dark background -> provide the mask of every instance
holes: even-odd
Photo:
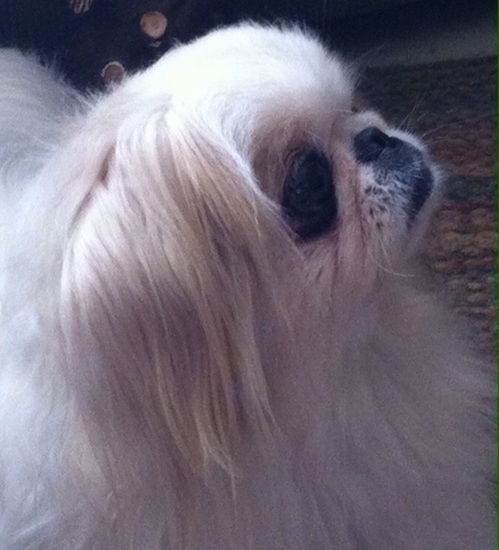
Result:
[[[490,4],[491,0],[300,0],[0,0],[0,46],[14,46],[35,51],[44,59],[57,59],[62,70],[79,88],[103,87],[102,68],[111,61],[119,61],[128,72],[148,65],[177,42],[186,42],[218,25],[225,24],[249,17],[258,20],[272,21],[276,19],[298,21],[317,29],[332,46],[343,51],[356,53],[356,46],[362,45],[366,37],[372,44],[373,34],[379,35],[379,42],[388,41],[413,21],[418,25],[429,26],[465,10],[472,11],[485,2]],[[140,31],[140,17],[148,11],[159,11],[169,19],[166,34],[159,40],[151,40]],[[89,9],[84,13],[77,13],[73,6],[86,1]]]

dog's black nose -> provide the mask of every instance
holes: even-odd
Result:
[[[368,127],[355,136],[353,142],[354,151],[357,161],[363,164],[376,161],[382,153],[382,152],[388,148],[396,148],[397,144],[400,140],[389,136],[377,128],[375,127]]]

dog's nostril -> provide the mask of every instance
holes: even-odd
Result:
[[[393,146],[395,140],[377,128],[375,127],[368,127],[355,136],[353,142],[354,151],[357,161],[363,163],[367,163],[375,161],[385,149]]]

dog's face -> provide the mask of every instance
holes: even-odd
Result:
[[[147,89],[151,101],[162,101],[169,121],[166,131],[190,125],[197,136],[198,157],[209,152],[203,166],[212,177],[219,180],[220,193],[232,193],[226,186],[224,173],[217,174],[218,156],[237,156],[252,180],[276,208],[277,215],[291,231],[296,245],[309,257],[309,270],[336,280],[345,278],[350,286],[356,280],[365,291],[385,272],[398,270],[412,253],[427,219],[437,177],[423,145],[413,136],[390,128],[373,112],[356,112],[351,74],[338,58],[330,54],[315,40],[295,30],[266,29],[244,26],[213,33],[191,45],[173,52],[129,87],[138,86],[137,94]]]
[[[354,111],[352,78],[341,62],[314,39],[300,31],[245,25],[216,32],[171,52],[145,72],[133,77],[91,111],[73,145],[66,149],[64,190],[72,188],[71,234],[63,260],[63,322],[72,355],[88,363],[76,372],[84,403],[108,402],[106,395],[115,395],[111,409],[92,411],[101,424],[105,418],[111,428],[129,421],[126,430],[144,431],[143,418],[155,443],[164,429],[191,465],[210,457],[226,466],[234,433],[243,427],[264,428],[272,415],[269,387],[287,369],[285,363],[314,346],[300,331],[323,308],[345,318],[354,305],[376,295],[376,285],[402,268],[430,212],[436,177],[423,146],[412,136],[390,129],[375,113]],[[330,325],[321,340],[335,338]],[[84,159],[75,169],[74,158]],[[289,338],[288,328],[299,332]]]

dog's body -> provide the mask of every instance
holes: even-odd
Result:
[[[304,32],[245,25],[217,32],[174,51],[106,97],[88,103],[34,61],[10,50],[0,54],[0,300],[0,548],[7,550],[262,549],[476,550],[494,548],[492,399],[493,374],[470,353],[466,339],[434,297],[419,286],[409,262],[438,192],[438,177],[419,141],[389,129],[373,113],[352,114],[350,81],[341,64]]]

